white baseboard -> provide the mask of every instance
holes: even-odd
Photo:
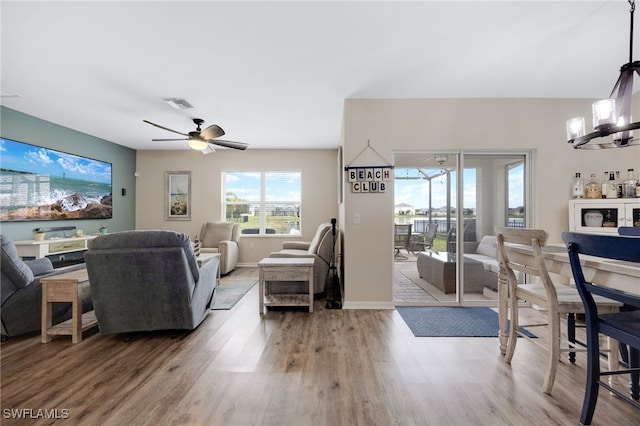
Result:
[[[363,309],[384,310],[394,310],[395,306],[393,302],[344,302],[342,309]]]

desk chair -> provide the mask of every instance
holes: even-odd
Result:
[[[580,420],[582,424],[587,425],[591,423],[597,401],[599,386],[603,386],[611,392],[640,409],[640,388],[639,384],[640,368],[640,310],[615,313],[603,313],[593,300],[597,297],[617,301],[640,309],[640,294],[632,294],[586,281],[579,255],[587,255],[627,262],[640,262],[640,239],[622,236],[585,234],[565,232],[562,237],[568,248],[570,262],[575,282],[585,308],[585,317],[587,333],[587,380],[584,400]],[[601,373],[600,368],[599,334],[607,335],[623,344],[629,345],[629,359],[628,368]],[[625,395],[602,380],[600,376],[617,375],[620,374],[631,374],[631,396]]]
[[[545,394],[550,394],[554,383],[561,352],[569,352],[569,359],[571,363],[575,362],[575,352],[584,352],[585,349],[575,349],[575,313],[585,313],[578,290],[573,286],[553,283],[547,270],[541,248],[546,244],[548,234],[544,230],[538,229],[496,227],[498,255],[500,266],[508,281],[508,313],[510,321],[505,361],[510,364],[515,351],[518,337],[530,338],[518,331],[519,327],[534,328],[532,327],[548,326],[548,340],[546,344],[540,339],[529,340],[547,350],[547,367],[542,389]],[[521,301],[526,301],[528,306],[547,312],[547,323],[519,324],[518,313]],[[532,249],[534,256],[520,256],[512,252],[510,244],[528,245]],[[598,302],[602,310],[609,312],[617,312],[621,303],[599,298]],[[539,278],[540,283],[528,284],[519,284],[515,272]],[[562,316],[567,316],[568,336],[568,344],[561,342],[560,324]]]

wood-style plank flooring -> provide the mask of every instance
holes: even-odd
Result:
[[[1,344],[1,424],[129,425],[577,425],[582,402],[585,372],[584,354],[579,354],[576,366],[562,361],[551,397],[541,393],[545,357],[539,348],[523,339],[518,345],[512,366],[505,364],[499,351],[497,338],[415,338],[395,310],[326,310],[323,299],[316,301],[314,314],[299,310],[273,310],[261,317],[258,312],[258,289],[256,285],[231,311],[213,311],[194,332],[141,333],[126,341],[122,336],[85,333],[82,343],[73,345],[68,337],[57,337],[50,343],[41,345],[39,335],[14,338]],[[640,411],[601,390],[593,425],[640,425]],[[11,409],[36,417],[56,414],[65,420],[34,419],[18,420],[11,417]],[[230,275],[257,273],[254,268],[241,268]]]

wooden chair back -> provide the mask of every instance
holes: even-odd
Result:
[[[547,232],[541,229],[519,228],[496,227],[496,233],[498,260],[506,275],[511,294],[515,294],[518,283],[515,273],[515,271],[532,276],[539,277],[544,286],[549,300],[556,300],[557,296],[555,287],[552,282],[545,264],[542,252],[542,248],[546,243],[548,236]],[[510,250],[510,245],[526,245],[532,248],[534,256],[518,255],[518,253]]]

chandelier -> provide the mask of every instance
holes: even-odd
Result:
[[[574,149],[596,149],[626,147],[634,145],[640,145],[640,139],[634,139],[632,130],[640,128],[640,122],[632,122],[631,109],[631,104],[633,92],[633,82],[634,74],[640,75],[640,61],[633,61],[633,32],[635,5],[635,0],[628,0],[630,7],[630,27],[629,62],[623,65],[620,70],[620,75],[608,99],[601,100],[594,103],[592,107],[593,115],[593,132],[586,134],[584,117],[577,117],[566,121],[568,143],[573,144]],[[612,141],[596,142],[595,139],[609,136],[612,135]]]

